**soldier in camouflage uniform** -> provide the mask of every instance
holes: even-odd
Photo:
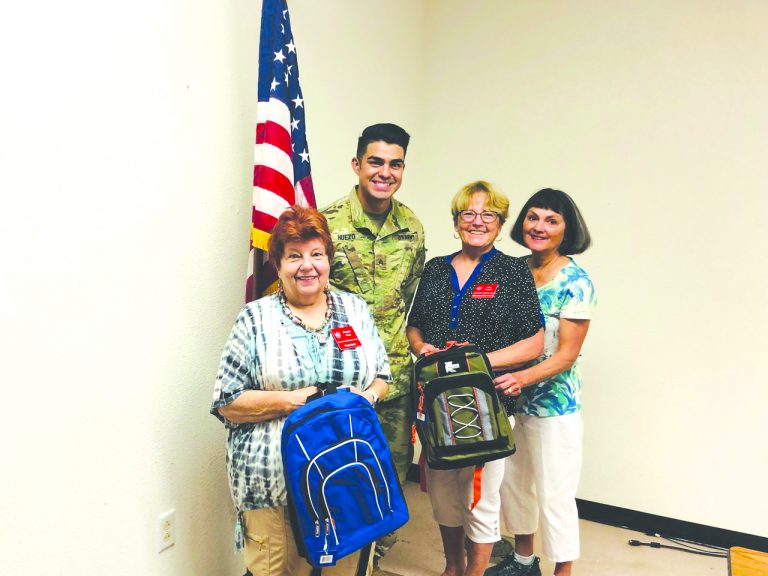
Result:
[[[411,440],[411,382],[412,360],[405,332],[406,319],[425,261],[424,234],[422,225],[410,209],[392,197],[401,185],[409,136],[402,128],[393,124],[376,124],[365,129],[359,139],[356,156],[352,160],[352,167],[360,181],[349,194],[322,210],[328,221],[336,251],[331,270],[331,285],[338,289],[359,294],[369,304],[389,357],[393,380],[386,398],[380,399],[377,410],[382,427],[390,445],[393,461],[401,481],[404,481],[413,456]],[[375,563],[397,542],[396,534],[392,533],[376,542]]]

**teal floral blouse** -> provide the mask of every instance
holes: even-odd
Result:
[[[558,347],[560,319],[590,320],[597,302],[593,285],[585,270],[571,258],[571,262],[564,267],[549,283],[537,289],[541,310],[545,320],[545,341],[543,353],[536,362],[541,362],[555,353]],[[524,388],[517,402],[515,413],[543,417],[563,415],[578,411],[581,407],[581,392],[582,382],[580,370],[581,355],[570,368],[538,384]]]

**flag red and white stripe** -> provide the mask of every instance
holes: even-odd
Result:
[[[305,125],[304,102],[300,91],[296,50],[291,31],[286,0],[263,0],[260,43],[256,138],[253,177],[253,199],[248,280],[246,284],[246,302],[260,295],[254,293],[254,265],[258,267],[259,285],[269,292],[277,277],[272,265],[264,265],[263,259],[253,257],[254,249],[267,250],[272,230],[281,213],[294,204],[316,206],[312,183]]]

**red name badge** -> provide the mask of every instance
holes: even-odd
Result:
[[[480,284],[476,285],[472,293],[472,298],[494,298],[496,292],[498,287],[498,283],[494,283],[492,284]]]
[[[361,346],[361,343],[352,327],[348,325],[341,327],[332,329],[331,333],[339,348],[343,350],[355,348]]]

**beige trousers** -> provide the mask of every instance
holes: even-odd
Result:
[[[310,576],[312,567],[307,561],[299,556],[290,523],[289,513],[287,507],[279,507],[246,511],[243,515],[245,526],[245,539],[244,560],[247,567],[253,576]],[[358,551],[338,561],[336,566],[322,568],[322,576],[356,576],[360,552]],[[371,572],[372,555],[368,560],[367,575]]]

